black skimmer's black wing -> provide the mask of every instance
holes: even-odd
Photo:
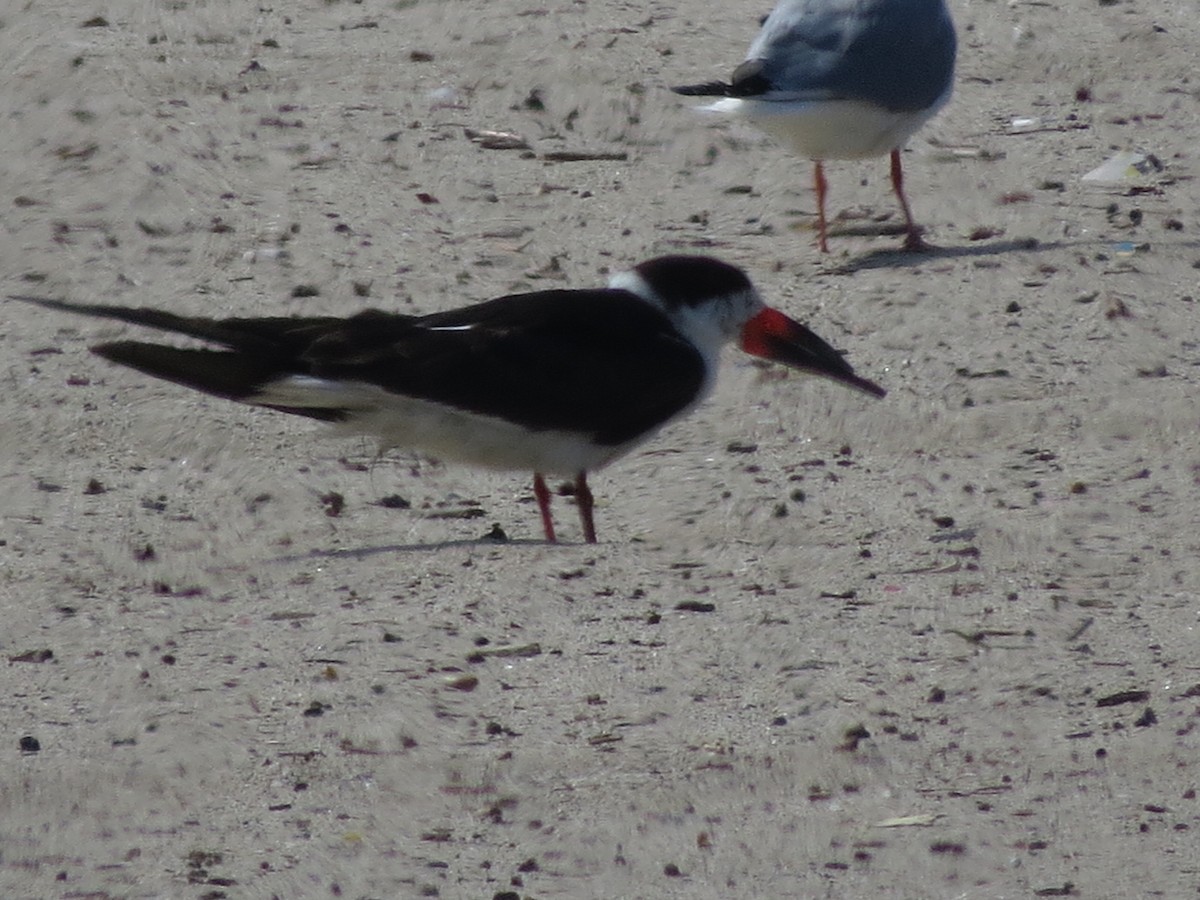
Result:
[[[502,297],[476,305],[420,317],[368,310],[346,318],[324,317],[205,318],[180,316],[155,309],[83,304],[29,297],[20,298],[49,308],[107,318],[199,339],[224,349],[183,348],[127,339],[93,346],[97,355],[156,377],[225,398],[328,421],[347,421],[356,411],[334,405],[288,406],[257,400],[274,383],[297,376],[377,386],[385,391],[507,421],[527,429],[573,432],[604,446],[618,446],[660,426],[695,401],[705,378],[704,363],[696,349],[679,335],[665,315],[625,290],[552,290]]]
[[[394,328],[390,338],[371,346],[360,338],[359,329],[388,328],[386,313],[364,313],[347,321],[353,326],[329,332],[308,346],[303,358],[311,374],[323,378],[368,382],[391,392],[510,421],[528,429],[576,432],[604,445],[620,445],[660,426],[695,401],[704,379],[704,363],[697,350],[678,334],[667,316],[626,291],[599,289],[548,291],[507,296],[464,308],[424,316]]]

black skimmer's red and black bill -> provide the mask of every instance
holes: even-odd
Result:
[[[828,253],[825,208],[827,189],[823,161],[827,159],[861,159],[890,153],[892,185],[906,222],[905,249],[926,249],[904,192],[900,147],[945,105],[951,95],[956,53],[955,28],[943,0],[782,0],[766,18],[743,63],[734,72],[730,82],[713,82],[672,88],[681,95],[722,97],[702,110],[742,117],[813,161],[818,215],[818,246]]]
[[[586,542],[597,540],[587,473],[616,460],[701,402],[715,382],[722,346],[736,340],[744,351],[882,397],[885,390],[856,374],[842,356],[806,327],[765,305],[743,270],[711,257],[664,255],[613,277],[607,288],[545,291],[510,295],[458,309],[416,317],[370,309],[349,317],[201,318],[145,308],[79,304],[55,299],[15,297],[53,309],[112,319],[199,339],[216,347],[184,348],[124,339],[92,347],[98,355],[150,375],[231,400],[334,423],[347,432],[377,436],[384,448],[403,447],[435,457],[500,469],[532,471],[546,540],[556,541],[545,474],[572,477]]]

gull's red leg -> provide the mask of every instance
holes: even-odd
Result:
[[[907,199],[903,189],[903,178],[900,149],[896,148],[891,151],[891,178],[893,189],[900,203],[906,222],[906,237],[902,248],[908,251],[922,251],[929,250],[930,246],[921,237],[920,228],[915,222]]]
[[[550,507],[551,494],[545,483],[543,476],[539,473],[534,473],[533,488],[541,516],[546,540],[551,543],[555,543],[556,539]]]
[[[814,164],[814,184],[818,209],[818,245],[820,252],[828,254],[826,213],[825,212],[827,189],[827,182],[824,174],[822,161],[816,160]]]
[[[581,471],[577,476],[574,487],[574,494],[581,518],[586,543],[596,543],[597,539],[593,516],[594,504],[594,499],[586,480],[586,472]]]

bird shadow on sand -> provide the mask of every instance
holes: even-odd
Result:
[[[827,273],[846,275],[865,270],[889,268],[906,268],[946,260],[987,258],[1010,253],[1041,254],[1066,249],[1072,249],[1093,254],[1097,260],[1104,260],[1103,253],[1111,259],[1120,255],[1119,245],[1137,246],[1145,250],[1174,251],[1185,248],[1192,253],[1200,247],[1200,241],[1148,242],[1144,240],[1100,239],[1089,239],[1073,241],[1041,241],[1031,236],[985,243],[981,242],[968,245],[941,246],[931,245],[927,250],[916,252],[895,248],[873,250],[830,267]]]
[[[387,554],[429,552],[452,549],[498,549],[508,547],[551,547],[544,539],[497,539],[484,536],[479,538],[403,544],[392,544],[362,547],[324,550],[312,550],[302,553],[273,557],[264,561],[273,564],[288,564],[318,560],[337,560],[341,559],[360,560]],[[574,547],[575,542],[566,541],[553,546]]]
[[[264,558],[250,563],[241,563],[211,567],[206,570],[212,574],[223,574],[249,572],[260,566],[282,566],[323,561],[359,561],[386,555],[431,553],[439,551],[456,549],[479,550],[503,549],[509,547],[561,547],[565,548],[590,546],[581,541],[562,541],[550,546],[545,540],[532,538],[499,540],[482,536],[481,538],[400,544],[394,544],[325,550],[312,549],[306,552]]]
[[[852,274],[858,271],[888,268],[908,268],[942,260],[980,258],[1018,252],[1042,252],[1056,250],[1066,245],[1061,242],[1041,242],[1034,238],[1016,238],[994,242],[950,246],[929,245],[927,249],[915,252],[897,248],[892,248],[873,250],[832,267],[829,271],[833,274]]]

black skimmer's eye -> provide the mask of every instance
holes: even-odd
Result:
[[[769,307],[760,311],[742,327],[741,348],[747,353],[836,381],[877,397],[884,397],[887,391],[872,382],[855,374],[852,368],[838,352],[808,328],[775,309]]]

